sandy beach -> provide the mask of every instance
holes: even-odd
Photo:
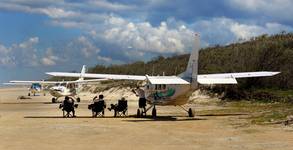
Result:
[[[21,95],[27,95],[27,88],[0,88],[0,133],[1,137],[0,144],[0,149],[11,150],[53,149],[57,150],[68,149],[170,149],[208,149],[212,150],[217,149],[224,150],[237,149],[266,150],[270,149],[283,150],[289,150],[293,148],[293,133],[292,127],[287,127],[280,125],[254,125],[242,126],[238,124],[243,122],[245,115],[238,114],[222,115],[206,115],[202,114],[192,118],[186,117],[186,113],[179,108],[173,107],[158,107],[158,117],[155,121],[151,118],[135,118],[137,103],[135,99],[129,98],[129,117],[113,118],[113,112],[106,111],[106,118],[91,118],[91,113],[87,108],[91,98],[95,94],[84,93],[81,102],[76,110],[77,118],[62,118],[62,112],[58,108],[59,104],[51,104],[51,95],[43,96],[36,96],[31,99],[20,100],[16,98]],[[195,107],[196,111],[208,109],[217,109],[217,106],[207,106],[194,104],[191,106]],[[115,99],[106,99],[108,105],[115,102]]]

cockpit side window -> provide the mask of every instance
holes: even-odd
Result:
[[[161,90],[161,85],[159,83],[158,87],[158,90]]]

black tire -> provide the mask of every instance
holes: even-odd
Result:
[[[140,118],[141,117],[141,113],[140,109],[137,109],[137,118]]]
[[[157,117],[157,114],[155,106],[152,111],[152,117],[155,118]]]
[[[78,96],[77,101],[78,102],[82,101],[81,100]]]
[[[52,98],[52,103],[56,103],[56,98]]]
[[[33,92],[33,96],[36,96],[35,92],[34,94]]]
[[[46,93],[44,93],[43,96],[46,96]]]
[[[30,96],[30,93],[28,93],[28,96]]]
[[[118,111],[114,110],[114,117],[117,117],[117,112]]]
[[[190,117],[194,117],[195,115],[195,113],[193,109],[191,108],[189,108],[188,113],[189,118]]]

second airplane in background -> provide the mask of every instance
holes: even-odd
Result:
[[[84,65],[79,76],[79,79],[74,81],[24,81],[16,80],[10,81],[11,85],[19,85],[30,84],[32,85],[29,91],[32,92],[31,88],[37,88],[33,90],[36,94],[36,90],[38,90],[44,92],[42,87],[45,85],[50,88],[47,89],[52,96],[52,103],[56,103],[57,102],[59,98],[67,96],[71,97],[77,101],[78,103],[81,100],[78,94],[80,93],[81,89],[83,84],[86,84],[90,82],[98,82],[103,81],[108,79],[100,79],[84,80],[84,76],[86,68],[86,66]]]

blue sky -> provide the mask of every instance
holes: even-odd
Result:
[[[16,79],[23,80],[42,79],[46,78],[45,71],[78,71],[83,64],[90,66],[101,64],[105,65],[127,63],[139,60],[146,61],[158,55],[168,56],[176,54],[189,53],[192,48],[194,32],[201,34],[201,47],[213,46],[217,44],[224,45],[249,39],[262,34],[274,34],[284,31],[293,32],[293,0],[183,0],[61,0],[49,0],[45,1],[35,0],[1,0],[0,5],[0,82]]]

